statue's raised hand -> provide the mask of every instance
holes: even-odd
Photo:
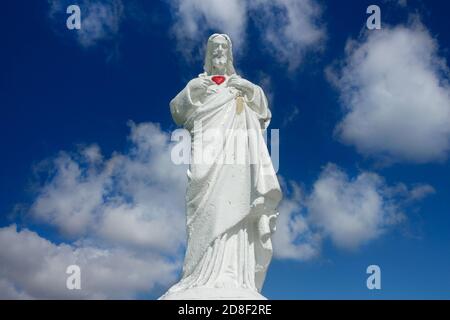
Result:
[[[228,82],[228,87],[233,87],[239,90],[250,97],[253,96],[253,89],[254,85],[249,81],[245,79],[241,78],[233,77]]]
[[[198,90],[206,90],[209,86],[213,84],[213,83],[210,79],[206,78],[194,78],[196,79],[192,79],[188,84],[188,85],[190,89],[195,91]]]

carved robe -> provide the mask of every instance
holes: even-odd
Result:
[[[249,289],[259,292],[262,287],[268,266],[272,257],[271,235],[274,232],[278,205],[282,197],[280,187],[264,139],[263,134],[270,122],[271,115],[264,92],[259,86],[253,84],[253,96],[249,97],[240,93],[236,88],[226,86],[231,77],[240,77],[234,74],[219,85],[213,84],[205,90],[192,90],[188,85],[170,102],[170,108],[174,121],[188,130],[191,135],[191,162],[188,172],[188,186],[186,195],[187,227],[188,240],[182,279],[169,290],[168,294],[199,287],[212,288],[234,288]],[[205,150],[215,150],[212,156],[215,161],[206,162],[198,162]],[[222,134],[223,139],[205,139],[204,133],[211,129]],[[236,135],[249,132],[240,143],[236,143]],[[245,155],[245,161],[228,161]],[[209,77],[206,73],[198,77]]]

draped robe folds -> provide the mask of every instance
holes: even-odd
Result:
[[[240,277],[251,277],[250,281],[240,281],[242,287],[260,291],[272,256],[271,236],[275,229],[276,216],[278,216],[277,207],[282,197],[281,191],[264,139],[263,134],[270,122],[271,114],[263,90],[258,86],[253,84],[253,96],[249,97],[241,93],[235,88],[226,86],[230,79],[239,76],[235,74],[226,79],[221,85],[212,84],[205,90],[192,90],[188,85],[170,102],[170,108],[174,121],[189,131],[191,135],[191,161],[188,173],[188,186],[186,196],[187,224],[187,234],[188,238],[182,280],[168,292],[184,290],[197,286],[208,286],[208,279],[199,280],[203,277],[211,277],[212,271],[205,275],[212,258],[218,254],[213,251],[222,250],[222,260],[231,259],[232,255],[224,244],[228,240],[243,258],[238,268],[244,268],[247,273]],[[239,94],[244,100],[244,109],[240,114],[236,110],[236,98]],[[204,135],[210,128],[221,134],[222,139],[212,139]],[[212,154],[213,161],[204,161],[205,150],[216,150]],[[235,136],[247,132],[243,143],[236,143]],[[245,155],[245,163],[235,158]],[[209,77],[206,73],[198,77]]]

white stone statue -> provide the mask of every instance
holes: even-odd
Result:
[[[187,250],[184,263],[182,279],[168,290],[160,299],[266,299],[260,294],[272,256],[271,236],[275,230],[276,218],[278,214],[277,207],[282,197],[281,190],[263,136],[272,116],[265,95],[261,88],[237,75],[233,66],[232,45],[230,38],[224,34],[213,34],[208,40],[204,68],[204,72],[190,82],[169,104],[174,121],[188,130],[192,137],[190,166],[188,172],[188,185],[186,197],[187,223]],[[206,150],[215,150],[212,161],[197,161]],[[212,130],[223,135],[223,139],[205,139],[206,130]],[[249,132],[236,146],[235,137],[244,132]],[[246,161],[228,161],[238,159],[242,154]]]

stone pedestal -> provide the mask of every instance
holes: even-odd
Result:
[[[192,288],[190,289],[173,293],[168,293],[163,296],[158,299],[160,300],[268,300],[258,292],[249,289],[223,288]]]

